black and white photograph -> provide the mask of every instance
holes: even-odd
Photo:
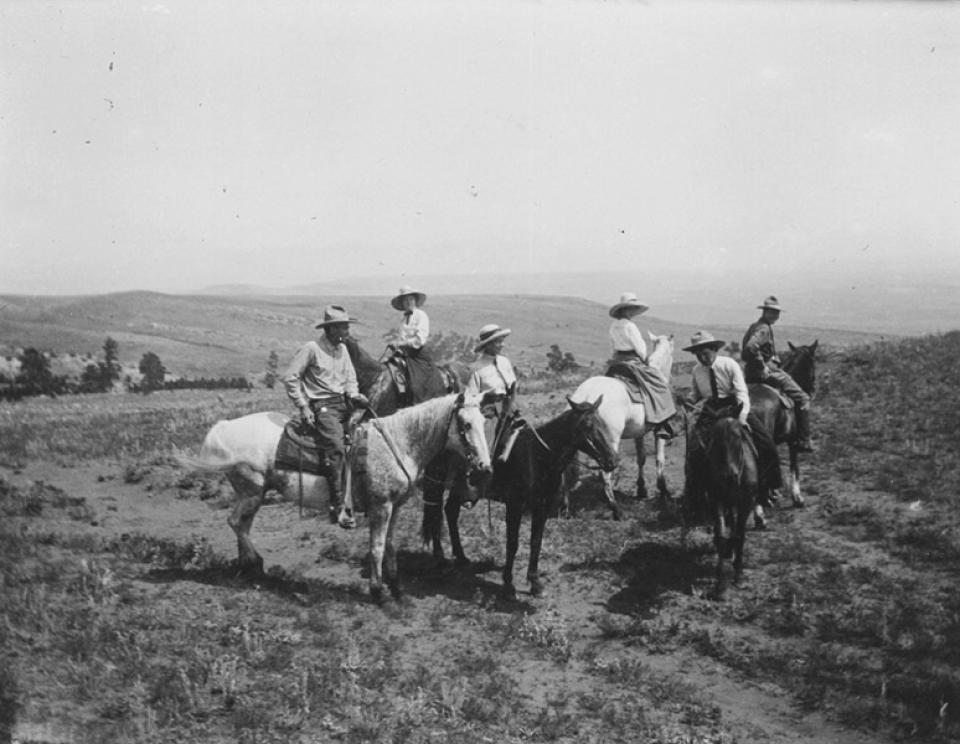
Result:
[[[879,744],[960,742],[960,1],[943,0],[0,0],[0,743],[23,744],[523,744]]]

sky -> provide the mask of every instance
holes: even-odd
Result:
[[[494,1],[371,0],[130,2],[4,0],[0,5],[0,293],[80,294],[142,289],[183,293],[212,285],[242,283],[279,287],[359,276],[382,276],[392,290],[399,278],[428,283],[430,275],[608,271],[688,270],[692,276],[799,270],[906,275],[923,279],[960,278],[960,2]]]

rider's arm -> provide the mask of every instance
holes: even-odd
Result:
[[[415,308],[411,314],[401,327],[401,332],[400,345],[420,349],[425,345],[429,336],[429,319],[426,313],[418,308]]]
[[[355,369],[349,356],[345,354],[344,357],[345,362],[344,375],[345,376],[344,391],[347,396],[352,399],[359,394],[358,382]]]
[[[647,362],[647,349],[641,333],[638,327],[632,322],[627,322],[624,327],[625,336],[641,359]]]
[[[309,410],[309,404],[303,390],[302,379],[304,373],[313,359],[313,351],[310,344],[305,344],[297,351],[282,378],[283,383],[288,396],[300,411]]]
[[[751,405],[748,390],[742,370],[739,364],[732,360],[732,364],[728,365],[731,373],[731,380],[735,396],[741,404],[741,409],[739,419],[742,424],[746,424],[747,418],[749,414]]]

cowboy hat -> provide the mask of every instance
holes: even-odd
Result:
[[[625,292],[621,294],[619,302],[611,307],[609,311],[609,315],[614,318],[619,317],[620,312],[628,308],[635,309],[636,314],[642,313],[649,309],[649,306],[640,302],[635,294],[631,292]]]
[[[702,348],[712,348],[718,350],[724,346],[726,342],[722,340],[715,339],[712,334],[707,331],[701,330],[697,330],[691,337],[691,342],[689,346],[683,348],[684,351],[693,352]]]
[[[314,328],[319,328],[338,323],[344,323],[359,322],[354,318],[350,317],[343,306],[330,304],[325,307],[323,315],[323,320],[316,324]]]
[[[400,289],[398,294],[391,301],[391,305],[398,310],[403,310],[401,303],[402,298],[411,295],[415,297],[416,308],[422,306],[426,300],[426,294],[422,292],[413,289],[407,285],[403,285]]]
[[[774,310],[779,312],[783,311],[776,297],[771,295],[765,298],[762,305],[757,306],[758,309],[765,310]]]
[[[511,329],[502,329],[498,324],[489,324],[482,327],[478,335],[478,341],[474,348],[474,352],[477,353],[488,344],[498,339],[503,338],[511,333]]]

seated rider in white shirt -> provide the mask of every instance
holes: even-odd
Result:
[[[428,341],[430,329],[428,315],[422,308],[426,300],[426,294],[404,285],[390,302],[393,308],[403,313],[403,319],[398,329],[397,339],[391,346],[393,354],[390,360],[404,371],[407,379],[399,381],[401,385],[405,383],[406,387],[400,391],[406,405],[419,402],[424,398],[425,379],[433,373],[433,365],[424,348]]]
[[[698,504],[703,495],[706,464],[703,460],[702,434],[705,423],[722,411],[737,409],[737,417],[749,430],[758,454],[761,483],[761,504],[767,498],[768,493],[780,488],[782,483],[778,450],[771,435],[756,416],[751,414],[749,393],[740,364],[730,357],[719,355],[719,350],[725,345],[724,341],[716,339],[709,332],[701,330],[692,335],[691,344],[683,349],[694,354],[698,361],[692,372],[692,388],[689,398],[690,403],[702,402],[703,411],[695,424],[687,443],[686,477],[687,483],[686,494],[690,503]]]
[[[492,403],[486,412],[489,420],[494,421],[494,430],[488,440],[491,444],[492,454],[505,461],[516,435],[516,431],[506,431],[518,416],[515,406],[515,401],[517,390],[517,377],[510,361],[502,352],[506,337],[511,333],[511,329],[504,329],[494,323],[481,327],[474,350],[481,355],[474,364],[466,386],[467,392],[473,394],[494,393],[500,404]]]

